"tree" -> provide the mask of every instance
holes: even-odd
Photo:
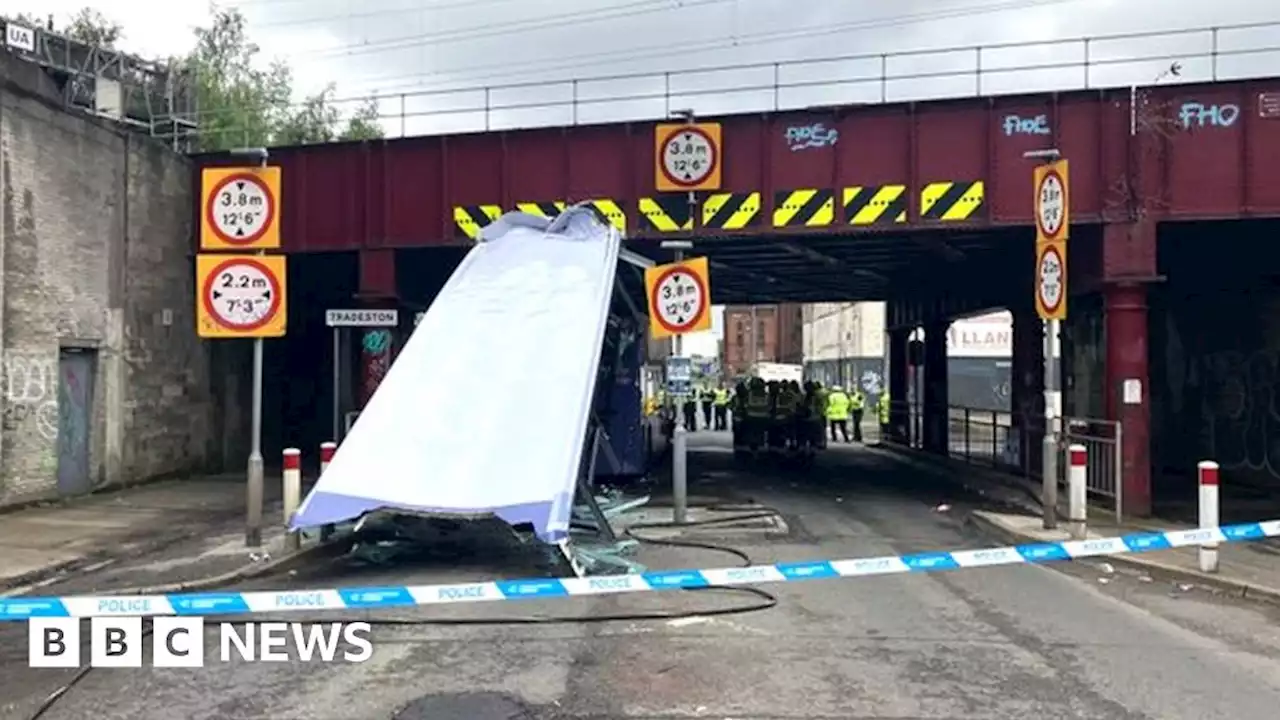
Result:
[[[113,48],[117,42],[123,38],[123,29],[121,25],[109,19],[95,9],[86,7],[79,10],[71,19],[69,25],[61,32],[72,38],[86,44],[109,48]]]
[[[15,18],[20,24],[62,34],[86,44],[109,48],[113,48],[116,43],[123,38],[123,27],[105,16],[101,12],[89,7],[84,7],[72,15],[67,25],[61,29],[57,27],[52,14],[42,19],[28,13],[19,13]]]
[[[374,99],[366,101],[343,123],[342,115],[334,104],[335,89],[333,84],[295,104],[292,99],[292,73],[287,64],[276,60],[263,69],[257,61],[261,48],[248,40],[246,20],[237,10],[215,10],[211,26],[196,30],[196,46],[183,62],[195,79],[199,110],[197,116],[199,150],[208,151],[240,146],[262,146],[319,143],[345,139],[375,139],[384,136],[378,121],[378,106]]]

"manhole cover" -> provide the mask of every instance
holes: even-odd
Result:
[[[392,720],[535,720],[534,716],[517,699],[498,693],[466,693],[433,695],[417,699],[393,715]]]

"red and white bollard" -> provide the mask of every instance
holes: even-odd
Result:
[[[337,448],[337,443],[330,441],[321,443],[320,448],[320,474],[323,475],[334,455]]]
[[[1082,540],[1087,537],[1087,449],[1084,445],[1074,444],[1069,447],[1068,485],[1068,509],[1069,531],[1073,539]]]
[[[1199,528],[1204,529],[1216,529],[1220,526],[1219,493],[1219,464],[1211,461],[1201,461],[1198,465],[1199,497]],[[1218,544],[1214,542],[1201,545],[1199,549],[1199,567],[1202,572],[1215,573],[1219,570]]]
[[[337,449],[337,443],[332,441],[327,441],[320,444],[320,474],[323,475],[330,463]],[[331,537],[335,529],[334,525],[330,524],[326,524],[321,527],[320,534],[320,539],[322,542]]]
[[[283,507],[284,523],[286,527],[286,550],[296,550],[300,548],[300,533],[287,530],[290,520],[300,505],[301,497],[301,451],[296,448],[288,448],[283,451]]]

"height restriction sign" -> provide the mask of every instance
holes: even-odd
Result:
[[[1036,167],[1033,174],[1035,191],[1034,200],[1034,212],[1038,242],[1068,240],[1070,219],[1068,162],[1064,159]]]
[[[201,250],[229,250],[246,251],[280,248],[279,228],[281,173],[279,167],[236,167],[232,168],[203,168],[201,176]]]
[[[652,338],[660,338],[708,330],[711,326],[710,307],[711,303],[708,262],[705,257],[666,265],[647,268],[644,272]]]
[[[687,124],[660,124],[655,127],[655,187],[659,192],[720,190],[722,173],[721,126],[717,123],[691,123]]]
[[[287,314],[286,301],[286,264],[284,256],[232,255],[201,254],[197,256],[197,335],[202,338],[243,338],[280,337],[285,335]]]
[[[1037,242],[1037,253],[1035,287],[1035,302],[1037,311],[1042,320],[1065,320],[1067,305],[1067,282],[1066,243],[1054,242]]]

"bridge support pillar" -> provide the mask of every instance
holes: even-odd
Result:
[[[397,307],[396,259],[394,249],[362,249],[359,253],[359,287],[358,298],[362,306],[369,309],[391,309]],[[394,356],[397,328],[364,328],[360,333],[359,409],[363,409],[378,387],[388,371]]]
[[[1150,433],[1150,390],[1148,356],[1148,323],[1147,290],[1145,284],[1124,283],[1108,286],[1105,292],[1106,357],[1107,417],[1122,422],[1122,458],[1123,506],[1126,514],[1149,516],[1151,512]]]
[[[1122,457],[1123,506],[1127,515],[1148,516],[1151,511],[1149,332],[1147,296],[1147,284],[1158,281],[1156,224],[1149,216],[1133,222],[1113,223],[1104,225],[1102,255],[1104,294],[1106,407],[1108,419],[1121,421],[1123,430]]]
[[[949,427],[949,409],[947,339],[950,320],[928,322],[924,328],[924,435],[923,442],[925,451],[946,455],[950,454]]]
[[[1012,308],[1013,330],[1011,384],[1011,406],[1012,414],[1008,439],[1000,438],[1003,445],[999,452],[1012,451],[1008,460],[1016,463],[1028,477],[1038,472],[1042,464],[1042,442],[1044,430],[1044,354],[1043,349],[1044,325],[1034,310],[1028,307]]]
[[[910,329],[893,329],[888,332],[889,352],[888,382],[891,395],[891,438],[894,443],[907,444],[907,430],[910,419],[908,400],[908,346],[911,333]]]

